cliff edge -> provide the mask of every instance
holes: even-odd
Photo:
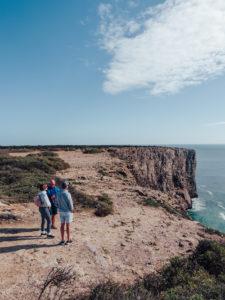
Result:
[[[176,198],[179,203],[181,209],[185,210],[192,207],[192,200],[190,199],[197,197],[197,193],[195,177],[196,165],[196,154],[194,150],[182,148],[164,147],[139,147],[124,147],[111,149],[112,154],[126,161],[128,167],[139,185],[143,187],[159,190]]]

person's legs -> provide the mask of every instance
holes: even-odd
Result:
[[[70,225],[68,222],[66,225],[67,239],[67,241],[70,241],[71,240],[70,235]]]
[[[64,237],[65,227],[65,223],[61,223],[60,232],[61,230],[61,241],[64,241]]]
[[[66,221],[66,225],[67,239],[67,243],[71,243],[72,242],[70,228],[71,227],[70,224],[72,223],[73,219],[73,215],[70,211],[68,214],[67,212]]]
[[[52,205],[51,210],[52,223],[52,227],[53,229],[57,229],[55,225],[55,223],[57,212],[57,207],[54,205]]]
[[[39,210],[41,217],[41,234],[44,234],[45,232],[45,212],[43,207],[40,207]]]
[[[52,215],[52,228],[55,229],[56,229],[55,222],[55,216],[57,215]]]
[[[49,235],[51,232],[51,217],[50,212],[48,208],[45,208],[45,218],[47,221],[47,234]]]

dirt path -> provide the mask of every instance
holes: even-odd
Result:
[[[92,211],[85,210],[75,213],[75,220],[72,226],[74,243],[69,246],[59,246],[60,237],[57,229],[55,233],[55,240],[49,240],[39,236],[39,216],[37,210],[33,205],[29,205],[24,208],[29,214],[27,223],[23,222],[1,226],[0,233],[0,260],[1,264],[0,281],[0,299],[36,299],[35,293],[36,287],[45,277],[52,267],[61,266],[72,266],[77,274],[77,278],[71,290],[71,294],[86,290],[92,285],[106,279],[111,279],[121,282],[129,282],[158,269],[172,257],[178,255],[188,255],[197,244],[199,240],[207,236],[197,223],[172,215],[160,208],[144,207],[136,202],[142,198],[136,191],[141,189],[135,183],[133,178],[122,161],[111,157],[108,153],[92,154],[84,154],[80,151],[72,152],[59,152],[60,157],[70,164],[71,168],[59,175],[76,182],[79,189],[90,195],[98,195],[106,191],[114,202],[115,214],[102,218],[95,217]],[[127,177],[123,178],[118,170],[126,171]]]

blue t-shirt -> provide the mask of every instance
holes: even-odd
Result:
[[[56,206],[56,199],[58,192],[59,194],[60,189],[56,186],[53,187],[49,186],[47,192],[47,194],[52,205],[52,206]],[[52,200],[52,196],[56,196],[53,198]]]

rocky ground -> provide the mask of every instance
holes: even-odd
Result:
[[[15,205],[4,204],[4,199],[0,200],[0,216],[6,214],[14,216],[5,221],[7,217],[2,221],[0,231],[0,262],[1,266],[0,279],[0,299],[36,299],[39,284],[43,281],[52,267],[61,266],[72,266],[77,275],[74,284],[71,288],[71,293],[75,294],[86,290],[94,284],[110,279],[120,282],[130,282],[162,267],[171,257],[188,255],[192,251],[201,239],[206,238],[223,239],[217,236],[207,234],[200,224],[169,213],[165,209],[145,206],[141,204],[144,198],[153,196],[165,200],[171,200],[168,195],[138,186],[134,178],[128,169],[124,161],[112,156],[107,152],[92,154],[85,154],[79,150],[68,152],[63,151],[57,152],[61,158],[70,164],[70,168],[57,175],[68,179],[77,186],[77,189],[91,195],[99,195],[106,192],[114,202],[114,214],[103,218],[96,217],[91,209],[77,209],[74,215],[74,222],[72,226],[74,243],[68,246],[59,246],[60,237],[59,230],[55,230],[55,239],[51,240],[40,237],[39,226],[39,214],[37,209],[33,204]]]

